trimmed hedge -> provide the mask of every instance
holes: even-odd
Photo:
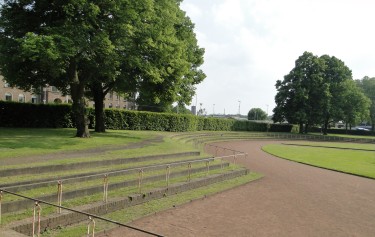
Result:
[[[327,133],[330,134],[338,134],[355,135],[367,136],[371,136],[374,134],[371,131],[355,130],[336,129],[335,129],[327,129]],[[321,132],[321,128],[314,127],[309,130],[310,132],[319,133]]]
[[[71,106],[69,105],[37,104],[9,102],[0,101],[0,127],[22,127],[45,128],[69,128],[74,127],[71,111]]]
[[[264,132],[268,131],[275,132],[291,132],[295,127],[292,125],[259,123],[243,120],[201,117],[187,114],[174,114],[124,110],[118,109],[105,109],[105,126],[107,129],[126,130],[142,130],[165,131],[177,132],[211,130],[212,131],[255,131]],[[0,101],[0,127],[17,127],[70,128],[74,127],[74,121],[71,110],[71,105],[63,104],[35,104],[8,102]],[[95,128],[95,112],[93,108],[88,108],[89,128]]]

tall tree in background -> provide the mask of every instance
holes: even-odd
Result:
[[[344,82],[345,86],[345,90],[341,92],[344,99],[340,107],[343,111],[343,115],[342,119],[346,124],[346,129],[351,129],[352,125],[354,125],[365,120],[367,117],[368,119],[370,105],[371,103],[370,99],[366,97],[362,91],[353,80],[348,80]]]
[[[353,83],[351,71],[342,61],[334,57],[326,55],[320,57],[314,56],[312,53],[306,52],[297,59],[295,66],[289,74],[285,76],[283,81],[278,80],[276,84],[277,93],[275,97],[276,106],[274,110],[273,120],[276,122],[287,121],[290,123],[296,123],[300,125],[300,131],[307,132],[310,125],[323,125],[324,134],[327,134],[327,130],[329,123],[336,121],[343,120],[349,124],[353,124],[365,115],[365,109],[369,102]]]
[[[324,62],[326,66],[324,72],[324,83],[328,89],[327,93],[330,93],[325,98],[327,100],[324,107],[322,107],[323,111],[323,118],[322,122],[323,126],[323,134],[327,135],[327,130],[330,123],[341,120],[343,118],[343,114],[342,105],[346,103],[347,99],[345,96],[350,94],[344,92],[352,89],[351,84],[346,81],[352,81],[352,74],[350,69],[346,66],[344,62],[334,56],[324,55],[320,57]]]
[[[375,132],[375,78],[370,78],[366,76],[361,80],[357,80],[357,83],[360,88],[361,88],[365,95],[369,98],[370,102],[369,114],[369,118],[371,122],[371,127],[372,132]]]
[[[327,107],[327,101],[329,96],[328,87],[324,82],[323,73],[325,69],[324,61],[316,56],[309,52],[304,52],[304,54],[297,59],[295,63],[295,66],[289,74],[285,76],[283,81],[278,80],[276,84],[276,88],[278,92],[275,97],[276,106],[274,110],[273,120],[276,122],[287,121],[291,123],[299,124],[300,128],[300,132],[307,132],[309,125],[315,125],[322,118],[323,112],[322,108]]]
[[[267,113],[260,108],[252,108],[248,113],[248,120],[266,120],[267,118]]]

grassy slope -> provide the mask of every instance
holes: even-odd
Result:
[[[275,144],[263,146],[263,150],[271,154],[282,158],[299,162],[315,166],[339,171],[375,179],[375,152],[369,151],[365,151],[347,150],[316,147],[305,147]],[[327,143],[323,143],[327,146],[337,146],[337,144]],[[357,147],[357,144],[350,145],[346,144],[346,147]],[[308,143],[313,145],[316,143]]]
[[[6,168],[25,166],[29,166],[32,164],[7,165],[2,164],[1,160],[8,159],[16,159],[23,156],[53,154],[64,151],[76,151],[105,146],[122,145],[141,142],[141,141],[159,136],[164,137],[163,142],[150,145],[142,148],[123,150],[108,151],[104,154],[91,156],[90,160],[112,159],[148,155],[162,154],[180,152],[197,150],[192,143],[186,143],[186,141],[173,138],[174,133],[142,131],[109,131],[104,134],[100,134],[92,133],[92,138],[88,139],[82,139],[73,137],[75,129],[14,129],[0,128],[0,164]],[[132,207],[132,211],[127,210],[124,219],[124,212],[120,211],[109,215],[108,217],[122,222],[126,222],[154,212],[167,209],[174,205],[179,205],[198,198],[240,185],[247,182],[260,178],[259,174],[251,173],[250,175],[188,192],[154,201],[137,207]],[[31,165],[35,166],[55,164],[64,164],[84,161],[88,159],[78,157],[56,160],[37,160]],[[81,205],[87,202],[98,201],[102,200],[102,194],[98,194],[82,199],[72,200],[64,203],[72,207],[77,205]],[[64,228],[61,235],[59,231],[46,233],[46,236],[56,235],[65,236],[77,236],[75,228]],[[23,214],[17,215],[5,215],[3,219],[3,223],[8,223],[14,220],[22,219],[31,215],[30,210]],[[109,192],[110,196],[116,196],[119,194],[130,193],[134,192],[135,187],[132,187],[128,190],[122,189]],[[44,207],[44,215],[55,211],[54,208]],[[182,177],[175,180],[177,182],[185,181],[186,177]],[[37,191],[41,192],[43,188],[39,190],[28,191],[25,193]],[[206,174],[197,174],[197,178]],[[20,178],[14,177],[13,176],[15,182]],[[74,173],[74,171],[68,171],[67,174]],[[161,186],[157,183],[148,185],[152,185]],[[103,228],[106,228],[106,224],[103,224]],[[87,228],[85,223],[83,229]],[[201,157],[206,156],[202,153]],[[57,175],[56,171],[53,175]],[[64,188],[69,188],[69,185]]]

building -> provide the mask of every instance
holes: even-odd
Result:
[[[72,103],[71,97],[68,95],[63,95],[56,87],[52,86],[47,86],[40,89],[41,93],[37,94],[30,92],[26,92],[20,89],[11,87],[8,85],[1,75],[0,78],[0,100],[5,101],[11,101],[23,103],[33,103],[38,104],[42,103],[44,104],[51,103],[55,103],[59,104],[64,103]],[[113,92],[107,94],[105,100],[103,101],[104,105],[104,108],[114,108],[129,109],[133,110],[137,108],[136,107],[134,100],[130,101]],[[88,105],[90,107],[94,107],[94,102],[89,100]]]

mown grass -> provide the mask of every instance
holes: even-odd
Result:
[[[215,193],[242,185],[260,178],[263,177],[259,174],[252,173],[233,179],[214,184],[193,190],[156,200],[150,201],[144,204],[134,206],[105,215],[104,217],[113,220],[123,223],[127,223],[144,216],[150,215],[157,212],[175,207],[175,206],[190,202],[192,200],[203,198],[203,197],[215,194]],[[60,230],[48,231],[42,234],[42,236],[61,237],[70,237],[83,236],[87,231],[87,221],[68,227],[62,227]],[[96,227],[95,231],[98,232],[105,229],[108,230],[117,226],[103,221],[97,220],[96,223]]]
[[[320,147],[306,147],[277,144],[263,146],[263,150],[278,157],[302,163],[347,173],[370,178],[375,179],[375,152],[371,151],[350,150],[336,149]],[[354,148],[363,146],[360,144],[352,144],[346,143],[340,145],[336,143],[323,143],[326,146],[334,147],[332,146],[352,147]],[[314,145],[315,143],[303,143]]]
[[[290,145],[296,144],[299,145],[309,146],[313,147],[314,146],[318,146],[330,148],[336,148],[355,149],[371,150],[375,151],[375,145],[373,144],[350,143],[336,142],[316,142],[296,141],[287,141],[283,144]]]
[[[29,128],[25,129],[17,128],[0,128],[0,158],[7,158],[24,156],[25,154],[30,155],[35,155],[50,154],[65,151],[74,151],[105,146],[116,145],[124,145],[141,141],[156,136],[157,133],[141,131],[122,131],[110,130],[105,133],[96,133],[92,132],[92,137],[88,139],[83,139],[75,137],[75,129],[33,129]]]

